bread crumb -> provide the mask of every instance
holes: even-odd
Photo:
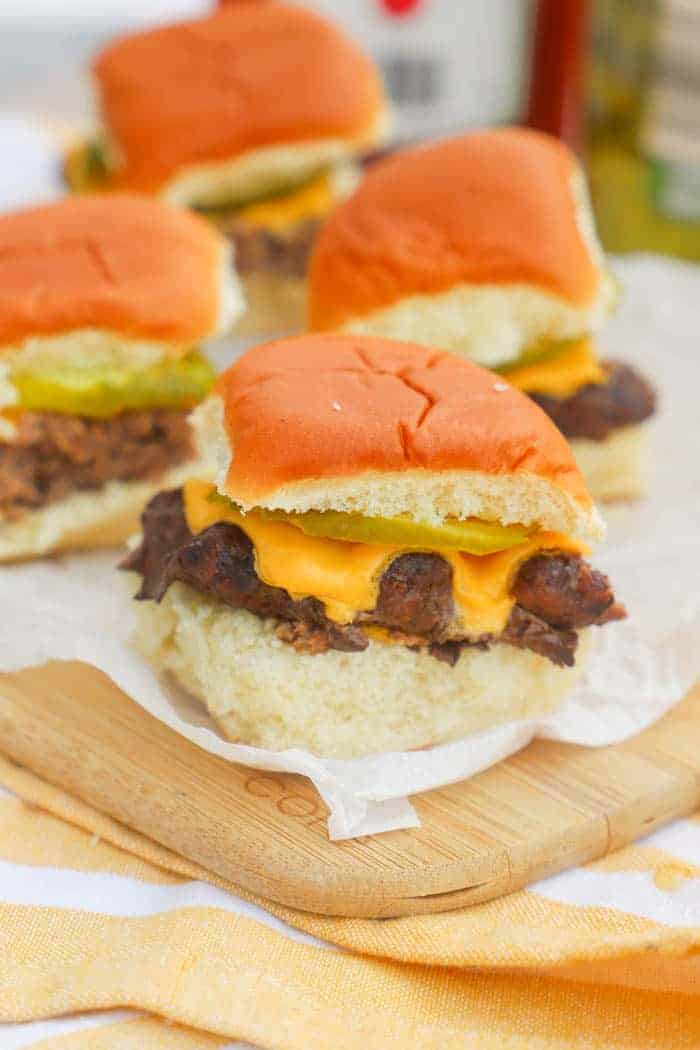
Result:
[[[333,400],[332,405],[333,410],[337,411],[341,411],[341,406],[339,402],[338,401],[334,401]]]

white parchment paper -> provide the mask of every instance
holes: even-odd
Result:
[[[9,670],[39,664],[49,659],[81,659],[98,666],[148,711],[201,747],[244,765],[308,775],[330,808],[329,833],[332,838],[344,838],[415,825],[418,818],[405,796],[466,778],[519,749],[537,735],[594,746],[615,743],[649,725],[680,699],[700,674],[700,269],[656,257],[637,257],[618,262],[617,269],[627,291],[623,305],[601,340],[605,353],[631,361],[655,378],[661,394],[661,412],[654,429],[656,473],[651,499],[609,512],[609,539],[591,560],[612,577],[617,596],[627,604],[630,620],[600,629],[587,674],[563,708],[545,721],[516,722],[426,751],[384,754],[356,760],[325,760],[297,749],[278,753],[229,743],[222,738],[199,705],[156,677],[131,646],[132,606],[123,578],[114,575],[115,553],[75,556],[0,569],[3,620],[0,624],[0,669]],[[220,346],[215,355],[220,364],[241,348]]]

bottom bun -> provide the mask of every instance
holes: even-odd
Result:
[[[26,514],[16,521],[0,523],[0,562],[19,561],[70,550],[107,548],[121,546],[129,536],[138,531],[141,511],[150,498],[162,489],[179,486],[192,475],[194,465],[190,461],[170,470],[153,480],[132,482],[110,481],[101,488],[74,493],[61,500]]]
[[[498,644],[489,650],[465,649],[453,668],[424,652],[371,640],[366,651],[353,653],[331,650],[318,654],[301,653],[276,637],[274,621],[263,621],[244,610],[232,609],[201,595],[181,582],[171,587],[160,605],[150,602],[139,603],[137,637],[140,650],[157,668],[171,672],[191,694],[201,699],[228,739],[273,750],[300,747],[321,756],[348,758],[371,753],[422,748],[455,739],[502,722],[545,715],[555,709],[574,684],[581,671],[581,657],[575,668],[561,669],[537,654]],[[584,631],[581,652],[589,642]]]
[[[602,441],[583,439],[573,439],[570,443],[579,467],[594,500],[608,502],[620,500],[632,500],[645,496],[648,490],[651,471],[651,454],[649,446],[649,424],[643,423],[618,428]]]
[[[306,280],[302,278],[279,275],[266,271],[259,271],[242,276],[242,280],[247,310],[236,325],[235,335],[252,335],[302,332],[306,321]]]

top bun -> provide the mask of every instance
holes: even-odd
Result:
[[[160,193],[177,202],[208,204],[236,201],[292,181],[376,142],[386,111],[381,80],[373,63],[350,39],[326,21],[299,7],[278,3],[238,4],[226,7],[205,18],[174,24],[124,38],[104,50],[95,62],[94,69],[114,178],[118,186]]]
[[[316,243],[310,274],[310,324],[314,330],[341,330],[408,339],[462,352],[482,363],[498,365],[517,358],[524,348],[542,339],[573,339],[597,328],[610,308],[614,292],[595,236],[584,179],[573,155],[561,142],[541,133],[514,127],[477,133],[397,153],[372,167],[356,192],[327,220]]]
[[[457,357],[418,346],[379,339],[318,334],[276,341],[251,350],[218,379],[212,397],[193,413],[202,455],[211,465],[219,490],[247,509],[258,506],[295,511],[332,509],[384,517],[407,513],[417,520],[436,523],[450,517],[477,517],[507,524],[516,522],[583,537],[599,536],[602,526],[567,443],[548,417],[528,398],[491,373]]]
[[[243,307],[232,273],[226,243],[204,219],[148,199],[118,195],[71,198],[0,216],[0,353],[21,350],[28,340],[95,331],[112,333],[124,340],[156,343],[169,353],[182,354],[198,342],[227,327]]]

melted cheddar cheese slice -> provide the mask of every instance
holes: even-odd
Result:
[[[264,227],[274,232],[282,232],[305,220],[325,217],[331,209],[334,202],[330,176],[325,172],[298,188],[282,196],[278,196],[242,207],[236,216],[251,225]]]
[[[571,396],[585,384],[604,384],[607,380],[607,375],[596,356],[591,340],[586,338],[579,341],[549,359],[514,368],[504,372],[504,378],[512,385],[527,393],[537,393],[561,399]]]
[[[393,559],[416,548],[346,542],[307,535],[296,527],[282,522],[265,520],[253,511],[243,514],[234,506],[207,499],[216,490],[210,483],[189,480],[184,487],[185,516],[191,532],[195,534],[221,521],[235,524],[247,534],[254,546],[256,571],[264,583],[285,589],[296,601],[312,595],[324,603],[327,617],[340,623],[350,623],[358,613],[375,609],[380,578]],[[583,545],[557,533],[541,531],[520,545],[494,554],[480,556],[447,550],[434,550],[453,567],[453,596],[463,632],[468,635],[499,634],[505,626],[515,600],[510,595],[510,584],[520,565],[539,550],[554,549],[583,554],[586,549]]]

